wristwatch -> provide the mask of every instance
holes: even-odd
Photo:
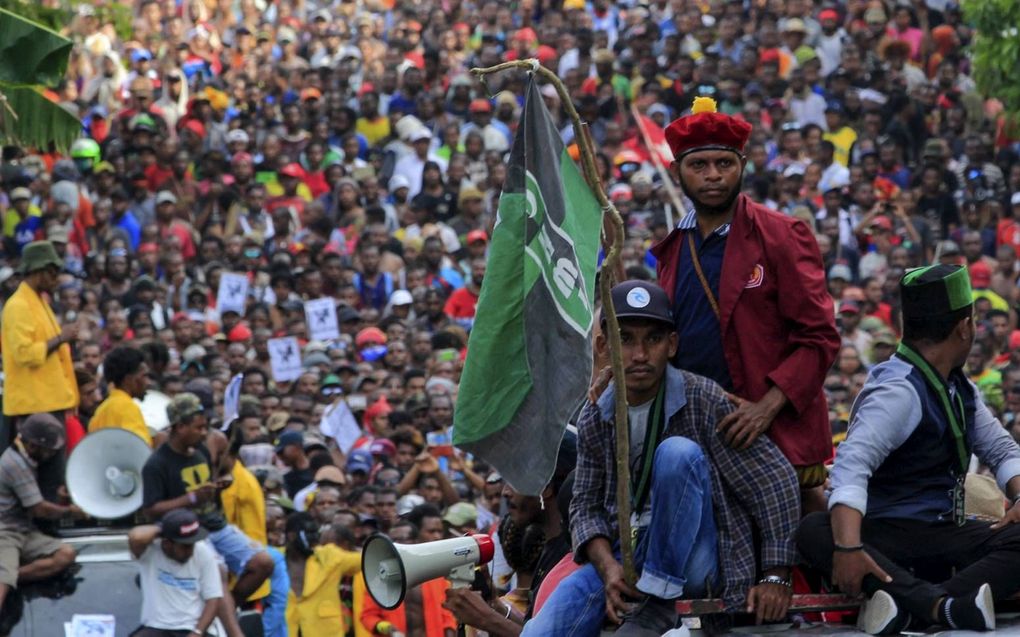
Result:
[[[781,577],[776,575],[766,575],[759,580],[758,584],[766,584],[766,583],[783,585],[788,588],[792,588],[792,584],[790,580]]]

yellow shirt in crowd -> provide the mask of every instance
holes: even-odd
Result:
[[[151,447],[152,439],[140,408],[126,392],[117,388],[112,388],[107,398],[98,407],[89,425],[89,433],[106,428],[122,428],[138,435]]]
[[[9,416],[68,410],[77,406],[79,397],[69,344],[61,344],[53,353],[47,353],[47,342],[60,335],[61,329],[55,315],[45,300],[27,283],[22,282],[4,306],[0,323],[0,336],[4,377],[3,413]]]
[[[22,221],[12,206],[5,213],[3,222],[4,226],[4,236],[10,238],[14,237],[17,225]],[[41,217],[41,211],[38,206],[30,205],[27,216],[32,217]]]
[[[857,133],[850,126],[845,126],[837,131],[824,133],[823,139],[831,142],[834,146],[834,160],[845,167],[848,167],[850,162],[850,153],[853,146],[857,139]]]
[[[235,525],[249,538],[258,542],[264,546],[268,544],[266,529],[265,503],[264,496],[257,478],[238,461],[236,461],[231,472],[232,484],[221,492],[221,501],[224,515],[228,523]],[[247,600],[252,601],[266,597],[270,592],[270,582],[268,578]]]
[[[390,119],[385,116],[380,116],[372,121],[364,117],[359,117],[356,121],[356,131],[365,137],[369,145],[373,146],[391,134]]]
[[[333,545],[322,545],[315,548],[313,554],[306,561],[303,590],[300,596],[296,596],[292,588],[288,591],[288,600],[286,614],[289,634],[304,637],[333,637],[346,633],[338,588],[343,577],[352,577],[361,571],[361,553],[345,550]]]

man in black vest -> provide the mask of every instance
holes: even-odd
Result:
[[[944,625],[955,629],[994,630],[994,600],[1008,599],[1020,589],[1020,448],[983,403],[980,394],[961,370],[975,337],[972,291],[967,270],[961,266],[937,265],[909,271],[900,282],[903,320],[903,341],[894,357],[873,369],[853,408],[847,440],[839,447],[832,473],[827,513],[816,513],[801,521],[797,547],[812,566],[832,575],[833,583],[848,595],[869,594],[858,621],[859,628],[872,634],[891,634],[906,629],[911,622]],[[1001,521],[994,523],[965,518],[963,485],[972,453],[988,466],[1012,504]]]

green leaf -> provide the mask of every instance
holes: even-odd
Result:
[[[67,1],[62,2],[60,6],[46,6],[39,0],[31,2],[24,0],[0,0],[0,8],[8,10],[22,17],[40,24],[53,30],[58,31],[71,22],[75,13],[66,8]]]
[[[985,96],[995,96],[1003,102],[1007,117],[1015,121],[1020,114],[1020,93],[1017,89],[1020,84],[1020,40],[1016,28],[1020,21],[1020,3],[1015,0],[963,0],[962,5],[966,22],[974,29],[974,38],[967,50],[972,56],[972,75],[981,94]]]
[[[32,88],[16,87],[0,84],[0,90],[6,98],[8,104],[17,116],[16,119],[7,108],[0,104],[0,143],[7,145],[18,145],[46,149],[52,142],[58,150],[66,152],[81,133],[81,122],[74,114],[43,96],[38,90]]]
[[[6,10],[0,8],[0,82],[17,85],[45,85],[53,88],[63,78],[73,44],[70,40],[44,26]]]

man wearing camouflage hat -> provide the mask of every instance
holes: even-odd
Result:
[[[196,395],[185,392],[174,397],[167,409],[170,426],[168,439],[149,458],[143,468],[143,511],[150,519],[158,519],[171,509],[186,508],[194,511],[203,526],[209,533],[209,540],[224,560],[228,569],[237,579],[232,591],[234,599],[246,600],[273,571],[273,560],[259,543],[246,536],[236,527],[226,522],[219,493],[231,484],[229,475],[220,475],[219,470],[211,461],[206,441],[209,434],[208,422],[202,402]]]
[[[1020,448],[982,400],[980,392],[962,371],[975,337],[973,295],[967,270],[959,265],[936,265],[909,271],[900,281],[903,328],[902,342],[891,359],[874,367],[854,406],[847,438],[839,447],[832,473],[827,513],[814,513],[803,520],[798,533],[798,549],[812,566],[832,575],[834,583],[846,594],[865,593],[870,596],[859,617],[858,628],[873,634],[891,634],[906,630],[913,621],[964,630],[995,630],[994,600],[1010,599],[1020,588]],[[1012,503],[1002,520],[995,522],[967,519],[964,488],[972,453],[988,468]],[[938,579],[922,578],[913,569],[923,566],[923,573],[940,574]]]

